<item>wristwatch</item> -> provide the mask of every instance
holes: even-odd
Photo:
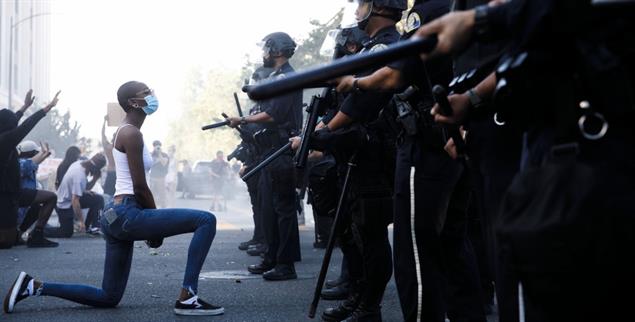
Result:
[[[467,93],[470,103],[471,104],[473,108],[477,109],[482,106],[484,102],[482,98],[476,93],[474,89],[471,89],[467,91]]]
[[[363,91],[358,85],[358,80],[360,79],[356,78],[355,78],[353,82],[353,90],[357,92],[361,92]]]
[[[247,122],[245,116],[241,116],[240,119],[240,124],[242,125],[247,124]]]

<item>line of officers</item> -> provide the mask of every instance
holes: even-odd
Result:
[[[379,51],[403,39],[437,35],[438,43],[434,52],[405,58],[332,81],[333,89],[325,93],[331,103],[311,137],[311,166],[307,174],[320,239],[326,238],[342,193],[342,228],[337,230],[338,244],[343,254],[342,275],[336,280],[327,282],[326,295],[345,300],[321,313],[324,321],[381,321],[381,305],[386,285],[394,273],[404,321],[484,321],[496,303],[500,321],[610,321],[630,316],[635,275],[635,205],[633,139],[635,38],[632,1],[530,0],[495,1],[471,0],[418,0],[407,13],[402,35],[396,27],[407,7],[406,0],[359,0],[354,2],[355,26],[343,26],[336,38],[336,57]],[[271,281],[297,278],[293,263],[300,260],[293,154],[290,150],[247,182],[254,209],[255,230],[253,239],[240,247],[264,243],[264,261],[248,269]],[[297,91],[256,103],[248,116],[229,118],[232,127],[240,128],[242,158],[248,169],[291,140],[297,148],[302,122],[302,92]],[[279,78],[294,71],[288,61],[297,46],[286,33],[272,33],[263,39],[263,67],[254,74],[254,79]],[[448,98],[453,115],[441,115],[431,87],[465,80]],[[391,222],[394,228],[391,248],[387,227]],[[483,74],[476,82],[472,76]]]

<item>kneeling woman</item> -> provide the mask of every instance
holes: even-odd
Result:
[[[156,209],[155,202],[146,182],[146,173],[152,165],[152,158],[144,143],[140,129],[146,117],[158,109],[158,102],[152,91],[143,83],[132,81],[122,85],[117,92],[118,100],[126,113],[125,119],[115,134],[113,152],[116,170],[116,190],[113,202],[102,216],[100,222],[106,241],[106,253],[104,275],[101,289],[89,286],[52,283],[37,281],[22,271],[6,296],[3,309],[8,313],[13,311],[16,303],[30,296],[45,295],[67,299],[79,303],[99,307],[115,307],[119,302],[124,292],[130,272],[134,240],[145,240],[153,247],[158,247],[162,242],[163,238],[180,234],[194,232],[189,248],[184,280],[179,298],[176,302],[174,310],[177,315],[216,315],[224,313],[224,308],[204,302],[197,295],[198,277],[216,232],[216,220],[213,214],[203,211],[184,209]]]

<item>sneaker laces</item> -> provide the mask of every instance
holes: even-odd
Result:
[[[27,296],[40,296],[42,291],[42,284],[36,289],[34,289],[34,279],[31,279],[28,284],[27,287],[21,295],[26,297]]]

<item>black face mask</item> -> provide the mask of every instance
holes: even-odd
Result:
[[[263,57],[263,67],[268,68],[273,68],[275,65],[275,61],[273,57],[269,56],[268,58]]]

